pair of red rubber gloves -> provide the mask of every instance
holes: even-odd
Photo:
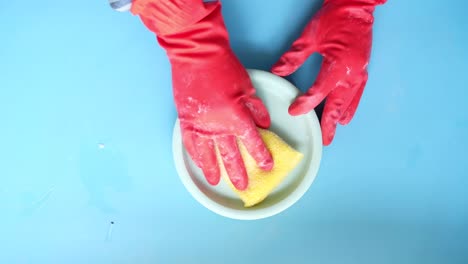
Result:
[[[132,13],[138,15],[148,29],[156,34],[159,43],[166,51],[172,66],[173,93],[180,122],[184,146],[193,160],[203,171],[208,182],[214,186],[220,181],[220,171],[217,161],[215,147],[217,146],[230,179],[236,188],[240,190],[247,189],[248,179],[245,167],[237,145],[237,140],[241,140],[260,168],[270,170],[273,166],[273,160],[259,134],[257,127],[266,128],[270,127],[270,118],[266,107],[258,97],[246,71],[230,47],[228,35],[222,16],[220,1],[205,3],[201,0],[133,0]],[[272,73],[285,77],[295,72],[312,53],[317,52],[324,56],[321,70],[314,84],[305,94],[300,96],[291,105],[288,112],[292,115],[302,115],[312,110],[327,97],[321,121],[321,125],[324,145],[329,145],[334,137],[337,124],[347,125],[354,115],[367,81],[367,73],[372,41],[373,13],[376,5],[383,4],[387,0],[325,0],[322,7],[305,28],[302,34],[272,68]]]

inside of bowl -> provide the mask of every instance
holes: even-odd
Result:
[[[217,204],[230,209],[239,210],[255,210],[267,208],[277,204],[289,197],[298,187],[302,182],[307,174],[311,165],[311,161],[314,154],[313,151],[311,137],[305,135],[313,132],[307,126],[307,122],[295,123],[298,125],[289,125],[296,128],[295,131],[302,131],[293,135],[285,130],[276,129],[278,125],[273,124],[270,130],[276,133],[294,148],[302,153],[304,157],[298,165],[285,179],[264,201],[253,207],[249,208],[245,208],[243,203],[237,195],[223,179],[219,184],[215,186],[210,185],[206,180],[201,169],[197,167],[184,149],[184,162],[191,179],[196,186],[208,199]]]
[[[306,115],[296,116],[289,115],[288,108],[290,104],[298,94],[298,90],[291,84],[285,80],[270,73],[258,71],[249,71],[252,82],[256,89],[257,93],[268,109],[272,122],[270,130],[279,136],[292,147],[304,155],[303,159],[299,164],[265,200],[253,207],[245,208],[242,201],[226,182],[222,179],[218,185],[212,186],[206,180],[201,169],[196,166],[185,150],[181,142],[180,133],[176,123],[174,142],[174,151],[179,174],[186,187],[196,199],[206,207],[219,214],[233,218],[244,219],[256,219],[266,217],[277,213],[287,208],[300,198],[309,187],[316,175],[321,157],[321,135],[319,122],[314,112]]]

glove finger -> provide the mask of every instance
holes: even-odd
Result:
[[[261,100],[261,99],[255,96],[252,96],[247,100],[246,105],[250,112],[253,120],[258,127],[266,129],[271,125],[271,121],[269,113],[266,107]]]
[[[324,61],[322,64],[321,69],[317,78],[317,79],[313,85],[305,94],[298,97],[290,106],[288,111],[291,115],[295,116],[308,113],[320,104],[331,91],[336,88],[336,78],[330,78],[330,71],[333,71],[333,66],[330,61]]]
[[[273,159],[270,153],[260,135],[259,131],[255,128],[252,128],[245,131],[240,137],[244,145],[249,153],[254,159],[259,167],[264,170],[268,171],[272,169],[274,165]]]
[[[195,145],[198,154],[200,158],[200,162],[201,168],[208,182],[212,185],[217,185],[220,180],[220,171],[217,159],[213,140],[209,138],[203,137],[195,137]]]
[[[188,129],[184,129],[182,125],[181,124],[182,134],[182,141],[185,148],[189,155],[192,159],[196,165],[196,166],[201,167],[200,158],[196,148],[195,142],[194,138],[196,137],[195,133],[193,133],[189,130]]]
[[[326,102],[322,116],[321,123],[322,137],[323,145],[327,146],[331,143],[335,135],[338,119],[340,118],[341,114],[335,105],[339,100],[333,92],[328,97]]]
[[[306,29],[301,37],[294,42],[289,50],[285,53],[282,56],[273,66],[271,71],[275,74],[281,76],[286,76],[291,74],[297,70],[307,59],[311,54],[315,52],[315,46],[311,43],[309,34]]]
[[[358,87],[356,93],[354,97],[340,119],[339,122],[342,125],[346,125],[350,123],[356,112],[357,108],[359,104],[365,87],[367,82],[367,75]]]
[[[232,183],[236,189],[241,190],[245,190],[248,185],[248,178],[244,163],[244,162],[239,151],[235,136],[222,136],[215,139],[217,145],[225,168],[228,175]]]
[[[334,137],[338,121],[339,121],[345,110],[350,104],[354,96],[355,90],[348,86],[340,86],[332,92],[330,94],[327,98],[322,116],[321,124],[323,144],[328,146],[332,141]]]
[[[306,95],[302,95],[295,99],[295,101],[289,106],[288,113],[291,115],[295,116],[305,114],[313,110],[318,104],[317,104],[312,100],[311,99],[309,95],[305,94]]]

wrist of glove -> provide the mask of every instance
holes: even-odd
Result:
[[[218,150],[230,179],[234,186],[240,190],[247,189],[248,179],[244,163],[236,143],[241,140],[251,155],[256,160],[259,167],[269,171],[273,166],[272,158],[260,136],[257,127],[266,128],[270,127],[270,118],[266,108],[259,98],[255,97],[255,92],[247,72],[231,50],[227,31],[222,18],[220,2],[204,3],[200,0],[133,0],[132,12],[140,17],[146,27],[157,35],[158,42],[166,51],[171,62],[174,99],[180,121],[184,146],[194,162],[202,169],[209,183],[215,185],[220,181],[220,172],[216,155],[216,146]]]

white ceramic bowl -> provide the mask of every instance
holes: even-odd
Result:
[[[287,111],[290,104],[299,93],[298,89],[286,80],[268,72],[256,70],[249,70],[249,74],[259,96],[263,101],[268,109],[271,116],[272,124],[269,129],[277,134],[294,148],[304,154],[304,158],[296,168],[286,178],[262,203],[250,208],[245,208],[242,202],[223,180],[215,187],[207,183],[201,170],[193,162],[182,145],[179,120],[175,124],[173,136],[173,155],[177,171],[182,182],[186,188],[197,201],[210,210],[220,215],[234,219],[251,220],[269,217],[284,211],[298,201],[310,187],[315,178],[319,168],[322,152],[322,143],[320,126],[315,112],[296,117],[290,116]]]

